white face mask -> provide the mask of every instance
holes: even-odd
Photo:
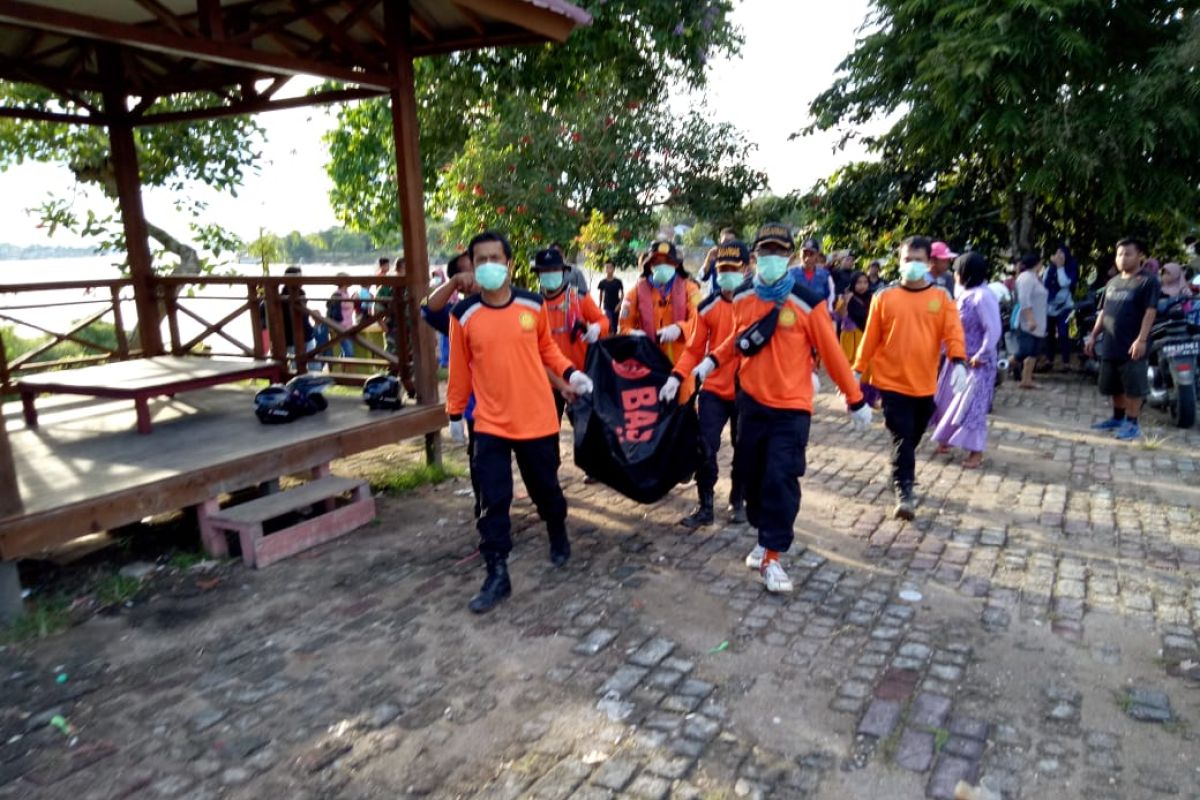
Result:
[[[930,270],[927,263],[919,261],[907,261],[901,267],[900,272],[902,280],[909,282],[915,282],[924,279]]]

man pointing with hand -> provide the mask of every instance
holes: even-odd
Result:
[[[735,444],[735,470],[744,486],[748,522],[757,530],[758,544],[744,560],[748,567],[758,570],[768,592],[791,592],[794,587],[780,561],[780,555],[788,551],[794,539],[793,529],[801,498],[799,479],[806,471],[806,454],[813,400],[813,349],[817,351],[831,377],[845,395],[855,427],[868,427],[872,411],[863,400],[862,393],[836,337],[827,305],[821,296],[794,281],[787,266],[794,249],[793,237],[787,226],[773,222],[759,229],[753,247],[754,278],[736,291],[733,300],[734,333],[700,362],[691,373],[702,380],[723,364],[737,362],[738,388],[736,402],[739,427]]]

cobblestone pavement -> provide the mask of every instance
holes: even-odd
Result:
[[[1036,394],[1004,386],[997,397],[992,450],[978,472],[923,448],[918,475],[923,502],[913,525],[890,520],[884,430],[853,434],[833,395],[820,397],[796,546],[786,562],[797,589],[790,597],[768,596],[741,561],[754,542],[748,528],[719,526],[692,534],[674,524],[694,499],[688,486],[657,506],[637,506],[564,466],[575,554],[564,571],[548,565],[544,532],[525,499],[516,506],[513,599],[481,619],[464,610],[482,575],[462,480],[382,503],[379,523],[353,536],[257,573],[233,564],[154,573],[135,604],[39,643],[0,651],[0,797],[41,798],[588,798],[951,798],[959,785],[984,798],[1200,798],[1200,652],[1199,435],[1163,429],[1168,438],[1144,446],[1119,444],[1086,429],[1106,411],[1090,385],[1062,378]]]

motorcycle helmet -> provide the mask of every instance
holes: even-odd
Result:
[[[371,410],[397,410],[403,406],[403,400],[400,393],[400,381],[393,375],[382,373],[373,376],[364,383],[363,390],[363,401]]]
[[[298,416],[315,414],[326,409],[329,404],[323,395],[323,391],[334,383],[334,379],[329,376],[323,376],[304,374],[296,377],[289,381],[285,386],[289,394],[288,402]]]
[[[274,384],[257,392],[254,399],[255,405],[255,413],[261,423],[266,424],[280,424],[292,421],[297,415],[289,402],[289,391],[282,385]]]

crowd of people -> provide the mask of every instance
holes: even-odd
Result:
[[[993,264],[979,252],[955,253],[946,243],[913,235],[897,251],[898,279],[885,281],[879,260],[860,270],[849,251],[827,258],[815,237],[796,243],[791,228],[774,222],[760,227],[748,245],[731,229],[724,230],[693,278],[673,241],[657,240],[639,257],[640,277],[628,288],[609,262],[592,298],[584,272],[570,265],[559,245],[538,252],[532,262],[536,291],[514,286],[513,249],[501,233],[485,231],[453,258],[421,307],[421,317],[448,341],[447,411],[453,425],[464,426],[486,579],[468,606],[478,614],[492,609],[513,591],[506,563],[511,543],[512,457],[548,530],[550,562],[560,566],[570,559],[566,501],[558,481],[559,433],[565,407],[594,388],[585,370],[588,348],[609,335],[645,336],[656,344],[674,368],[657,393],[660,404],[676,403],[697,393],[698,438],[697,505],[679,523],[694,530],[715,523],[719,452],[727,427],[734,448],[726,519],[755,529],[757,542],[744,560],[771,593],[792,591],[784,558],[792,544],[819,372],[834,381],[855,427],[869,427],[878,409],[891,440],[891,481],[896,519],[911,521],[917,516],[916,454],[927,432],[940,453],[962,450],[964,469],[982,466],[1002,344],[1014,333],[1022,389],[1037,389],[1034,373],[1057,359],[1068,369],[1077,355],[1067,324],[1081,276],[1068,248],[1060,245],[1045,260],[1035,252],[1017,260],[1009,284],[992,280]],[[1171,262],[1156,270],[1141,242],[1125,238],[1116,245],[1114,274],[1100,286],[1100,308],[1083,353],[1099,361],[1099,391],[1112,399],[1112,416],[1092,426],[1124,441],[1138,438],[1140,405],[1147,395],[1146,340],[1161,303],[1191,296],[1184,268]],[[336,299],[343,320],[362,305],[343,291]],[[1012,313],[1003,319],[1000,302],[1011,290]]]

